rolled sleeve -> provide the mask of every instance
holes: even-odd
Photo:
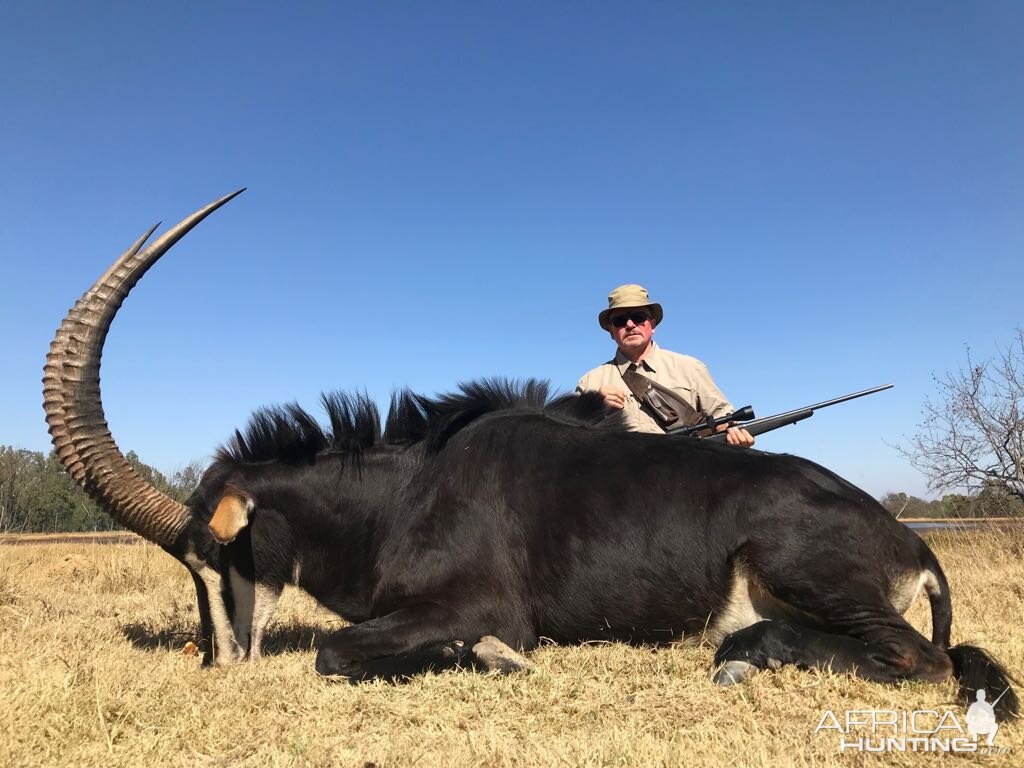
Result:
[[[695,361],[694,370],[694,389],[700,394],[702,409],[711,416],[717,418],[733,412],[734,408],[712,379],[706,365],[699,361]]]

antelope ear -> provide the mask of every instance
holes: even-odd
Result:
[[[226,485],[222,496],[208,525],[213,536],[220,544],[226,544],[234,540],[238,535],[249,523],[249,516],[255,505],[251,495],[232,485]]]

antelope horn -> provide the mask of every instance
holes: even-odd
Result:
[[[183,220],[140,253],[140,249],[156,228],[152,228],[135,242],[73,306],[56,332],[47,355],[43,380],[44,408],[52,440],[62,463],[72,477],[116,520],[131,530],[158,544],[169,545],[175,541],[190,519],[189,509],[152,486],[135,473],[116,445],[106,423],[100,395],[99,370],[103,345],[111,323],[126,296],[151,266],[205,217],[241,193],[244,189],[220,198]]]

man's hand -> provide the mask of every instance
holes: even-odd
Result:
[[[736,426],[721,425],[717,431],[721,432],[724,428],[727,431],[726,436],[726,442],[731,445],[748,448],[754,445],[756,439],[746,429]]]
[[[628,391],[610,386],[604,386],[597,390],[603,396],[605,404],[610,407],[616,409],[620,409],[624,408],[625,400],[628,395]]]

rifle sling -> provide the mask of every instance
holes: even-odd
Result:
[[[661,385],[640,373],[631,365],[627,370],[621,373],[624,383],[641,404],[641,408],[655,419],[659,425],[665,430],[678,423],[684,425],[697,424],[704,420],[704,416],[683,400],[670,389]]]

